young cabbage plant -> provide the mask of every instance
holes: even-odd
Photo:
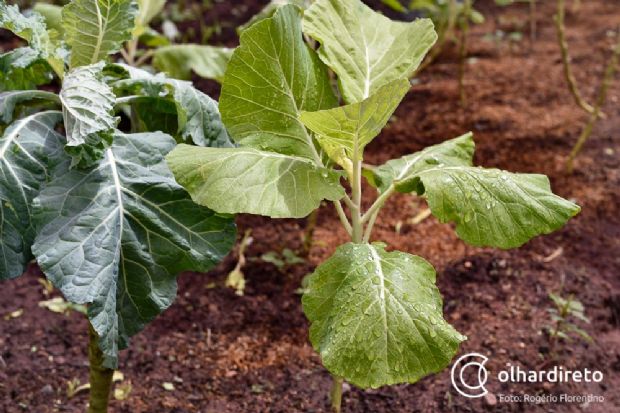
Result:
[[[341,246],[308,278],[302,301],[304,311],[310,322],[310,340],[334,378],[332,404],[334,411],[340,411],[343,379],[363,388],[414,382],[447,366],[465,337],[443,320],[441,295],[435,285],[435,269],[423,258],[403,252],[387,250],[383,242],[370,243],[372,228],[382,207],[393,193],[414,193],[426,200],[433,214],[442,222],[454,222],[458,236],[474,246],[518,247],[536,235],[554,232],[579,211],[578,206],[553,194],[548,179],[542,175],[518,174],[472,166],[474,143],[470,133],[389,162],[370,171],[363,171],[364,148],[378,135],[410,88],[408,79],[437,39],[431,20],[420,19],[410,23],[393,22],[356,0],[319,0],[303,13],[294,5],[281,6],[272,17],[256,23],[242,33],[240,46],[235,50],[224,79],[220,105],[223,121],[239,148],[200,148],[180,144],[166,158],[177,181],[188,190],[194,200],[218,212],[259,214],[275,218],[297,218],[307,216],[325,200],[332,202],[351,241]],[[363,178],[376,189],[377,199],[367,210],[362,209]],[[345,106],[339,106],[327,70],[334,72]],[[321,44],[317,52],[305,44],[304,34]]]
[[[193,203],[186,191],[176,183],[163,158],[180,141],[203,145],[232,146],[221,120],[216,102],[192,87],[191,83],[170,79],[127,66],[105,63],[106,56],[118,52],[122,41],[131,33],[135,18],[135,4],[128,0],[76,0],[66,5],[62,13],[63,37],[47,29],[40,14],[21,15],[17,7],[0,2],[0,25],[26,40],[29,45],[5,53],[0,58],[15,62],[2,78],[0,98],[0,123],[7,125],[0,138],[0,250],[0,279],[11,279],[23,273],[29,261],[35,258],[45,275],[70,303],[87,305],[89,324],[90,398],[89,413],[107,412],[113,369],[117,367],[119,350],[127,347],[130,339],[173,302],[176,295],[176,275],[185,270],[208,271],[227,254],[235,240],[235,228],[232,218]],[[60,90],[59,94],[35,89],[22,90],[51,80],[55,74],[59,76]],[[133,134],[120,131],[118,113],[127,113]]]
[[[123,47],[119,50],[126,64],[136,67],[141,67],[149,63],[157,70],[177,79],[189,79],[193,72],[205,78],[221,81],[233,49],[206,45],[190,44],[172,44],[170,38],[151,27],[151,23],[163,10],[166,4],[166,0],[136,0],[135,24],[129,35],[123,41]],[[43,15],[47,26],[62,34],[63,31],[62,19],[63,7],[44,3],[36,3],[33,9]],[[86,10],[92,2],[83,0],[80,7]],[[123,2],[127,4],[132,2]]]

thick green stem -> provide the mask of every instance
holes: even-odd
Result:
[[[608,90],[613,81],[614,75],[617,69],[618,63],[620,56],[620,27],[618,27],[617,32],[618,39],[614,48],[613,53],[607,66],[599,91],[594,111],[590,116],[588,122],[582,131],[581,134],[571,152],[567,161],[567,172],[572,174],[574,160],[581,150],[583,146],[592,133],[595,123],[601,116],[601,111],[606,99]]]
[[[103,354],[99,347],[98,342],[99,338],[96,332],[89,322],[89,343],[88,352],[90,368],[90,394],[89,405],[87,413],[107,413],[110,393],[111,389],[114,370],[104,367],[103,364],[104,359]]]
[[[341,413],[342,391],[343,383],[343,379],[339,377],[333,376],[332,387],[330,393],[330,397],[332,413]]]
[[[559,46],[560,48],[565,78],[572,96],[576,104],[585,111],[591,114],[594,112],[594,108],[583,98],[579,90],[576,79],[574,76],[570,62],[570,57],[566,38],[564,18],[565,14],[565,0],[558,0],[557,7],[557,14],[555,19]]]
[[[362,220],[361,205],[361,162],[357,159],[353,159],[352,184],[352,197],[351,216],[352,232],[351,236],[354,243],[361,243],[363,239],[364,224]]]

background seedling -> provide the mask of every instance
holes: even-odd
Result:
[[[586,317],[583,304],[575,298],[572,294],[565,298],[550,292],[549,297],[555,306],[548,309],[552,324],[545,327],[549,338],[549,353],[552,358],[556,358],[556,349],[558,341],[563,340],[568,342],[572,341],[572,337],[576,336],[589,343],[593,342],[592,337],[584,330],[577,325],[574,320],[578,320],[585,323],[590,323],[590,320]]]

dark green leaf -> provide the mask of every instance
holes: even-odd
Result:
[[[118,350],[128,346],[128,339],[171,304],[176,294],[176,275],[183,270],[207,271],[227,254],[235,239],[234,225],[231,218],[218,215],[193,203],[188,195],[175,181],[165,164],[163,156],[176,145],[173,139],[161,133],[126,135],[116,131],[112,147],[105,149],[105,158],[88,170],[73,170],[57,175],[35,201],[35,216],[39,231],[33,249],[41,268],[68,300],[80,304],[88,304],[88,315],[100,338],[99,343],[105,357],[105,366],[114,368],[117,364]]]
[[[35,235],[31,214],[33,199],[50,178],[54,169],[63,159],[64,138],[54,131],[54,126],[63,119],[61,113],[56,111],[49,111],[38,113],[12,123],[6,130],[0,140],[0,229],[0,279],[7,279],[21,275],[32,256],[30,249]]]

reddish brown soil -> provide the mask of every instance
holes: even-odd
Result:
[[[478,1],[488,21],[473,29],[466,79],[468,106],[462,110],[458,103],[456,49],[450,48],[427,70],[397,112],[395,120],[368,150],[370,163],[379,163],[472,130],[476,133],[477,163],[522,172],[540,172],[550,176],[555,192],[579,202],[584,211],[557,234],[537,238],[518,250],[502,251],[469,247],[456,238],[451,228],[430,218],[415,227],[405,223],[421,206],[412,196],[394,197],[382,213],[374,237],[386,241],[390,247],[418,254],[430,260],[438,269],[438,283],[445,300],[445,317],[468,337],[459,354],[475,351],[488,355],[491,373],[510,363],[534,370],[549,352],[548,339],[542,331],[549,319],[546,309],[552,306],[547,293],[559,291],[564,282],[564,295],[573,294],[585,305],[591,324],[582,325],[595,340],[593,345],[580,341],[559,345],[559,364],[571,369],[600,369],[605,375],[601,384],[503,385],[491,380],[489,390],[495,394],[590,393],[606,397],[604,404],[515,404],[461,398],[451,387],[448,370],[411,385],[401,385],[366,391],[349,387],[344,396],[344,412],[603,412],[620,412],[620,145],[618,141],[620,82],[616,81],[604,110],[608,117],[598,124],[571,177],[563,173],[564,161],[586,118],[572,101],[564,81],[552,22],[553,2],[540,2],[539,38],[531,47],[527,39],[510,47],[504,42],[498,47],[482,38],[498,29],[510,30],[527,20],[527,6],[498,9],[489,1]],[[301,311],[298,290],[302,278],[347,238],[332,210],[326,206],[321,212],[309,261],[284,273],[261,261],[251,261],[245,269],[248,285],[242,298],[222,285],[235,261],[230,257],[210,274],[185,274],[180,277],[179,297],[174,305],[132,341],[131,348],[121,355],[121,370],[134,387],[127,401],[112,401],[112,411],[132,413],[149,412],[326,412],[330,378],[307,340],[307,321]],[[83,412],[86,394],[67,399],[66,384],[71,379],[87,380],[86,322],[78,313],[62,316],[37,307],[44,298],[37,268],[15,281],[3,283],[0,292],[0,316],[23,308],[21,317],[0,320],[0,412]],[[585,95],[592,101],[612,39],[606,33],[620,21],[620,7],[612,1],[584,0],[581,13],[568,15],[569,37],[576,74]],[[286,247],[299,247],[304,221],[238,217],[241,231],[252,226],[255,240],[247,253],[251,257]],[[544,259],[562,247],[563,254],[548,262]],[[163,382],[174,382],[175,391],[164,391]],[[393,230],[398,222],[404,222],[399,235]]]

